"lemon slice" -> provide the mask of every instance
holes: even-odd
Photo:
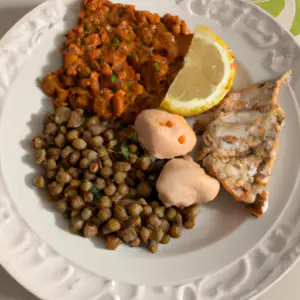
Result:
[[[208,28],[198,25],[195,30],[195,33],[192,42],[185,60],[184,67],[180,71],[171,85],[161,105],[162,109],[184,116],[192,116],[206,111],[219,103],[229,91],[232,85],[236,69],[234,61],[234,56],[232,52],[225,43]]]

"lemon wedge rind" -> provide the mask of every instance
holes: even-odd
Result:
[[[185,116],[193,116],[204,112],[219,104],[229,91],[233,82],[236,69],[234,61],[234,54],[224,42],[224,41],[209,29],[203,26],[198,25],[195,30],[194,39],[203,39],[207,43],[213,45],[217,49],[220,54],[224,68],[223,78],[221,80],[209,96],[205,98],[197,98],[181,100],[181,95],[173,95],[174,86],[176,85],[176,79],[178,76],[182,76],[182,69],[178,74],[168,91],[165,98],[161,104],[161,108],[162,108],[170,112]],[[190,59],[188,53],[185,60],[184,68],[188,68],[193,63]],[[182,86],[182,92],[184,92],[184,86]],[[197,76],[197,74],[193,74],[193,76]]]

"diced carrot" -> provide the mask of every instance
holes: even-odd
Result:
[[[101,33],[101,40],[103,44],[108,44],[110,41],[110,39],[106,31],[103,31],[102,35]]]
[[[125,92],[121,90],[118,90],[114,96],[113,99],[113,105],[114,115],[118,117],[119,116],[123,113],[125,109],[124,104],[124,100]]]
[[[91,78],[91,89],[94,97],[98,96],[99,94],[100,96],[100,88],[101,90],[99,80],[99,74],[95,72],[94,71],[91,75],[90,80]]]
[[[79,58],[78,55],[71,53],[66,53],[64,56],[64,64],[65,68],[68,68],[73,65],[77,62]]]
[[[42,88],[45,93],[50,96],[54,97],[58,88],[62,87],[62,83],[61,83],[57,73],[50,73],[47,77],[46,76],[42,82]]]
[[[91,35],[86,38],[85,38],[84,42],[86,45],[90,45],[91,46],[96,47],[100,45],[101,45],[102,42],[100,36],[96,33],[95,33]]]
[[[79,19],[83,19],[85,14],[84,10],[80,10],[79,15]]]
[[[108,63],[102,62],[101,65],[101,72],[104,76],[111,77],[113,73],[112,69],[111,68]]]
[[[111,99],[112,99],[113,95],[112,91],[110,89],[106,88],[104,88],[103,91],[103,96],[104,98],[107,102],[108,104]]]
[[[81,108],[85,109],[89,107],[89,100],[88,96],[80,96],[78,97],[77,97],[75,101],[75,105],[73,105],[77,108]]]
[[[101,116],[105,114],[107,110],[107,101],[101,96],[97,96],[94,100],[93,106],[93,110],[97,115]]]
[[[166,123],[162,122],[160,122],[158,123],[162,126],[165,126],[170,128],[174,126],[174,123],[172,121],[168,120]]]
[[[116,97],[113,98],[114,113],[117,117],[121,115],[124,111],[124,98]]]
[[[135,89],[134,93],[136,96],[144,93],[144,88],[141,84],[137,84]]]
[[[61,102],[66,102],[69,94],[69,91],[61,88],[57,88],[57,99]]]
[[[166,126],[170,128],[174,126],[174,123],[171,121],[169,120],[166,122]]]
[[[186,140],[185,136],[181,135],[178,139],[178,141],[180,144],[184,144]]]
[[[80,79],[78,82],[79,86],[83,88],[86,88],[90,86],[91,84],[91,80],[86,78],[82,78],[84,79]]]

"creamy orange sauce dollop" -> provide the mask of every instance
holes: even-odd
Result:
[[[196,144],[197,140],[196,136],[192,128],[188,124],[185,119],[181,116],[156,109],[143,110],[144,111],[137,116],[135,123],[135,129],[137,133],[139,141],[151,154],[160,159],[168,159],[187,154],[192,151]]]
[[[203,168],[201,168],[199,164],[191,160],[183,159],[172,159],[164,166],[157,181],[156,186],[159,196],[159,198],[166,206],[187,207],[196,203],[202,204],[214,200],[218,194],[220,189],[220,183],[214,178],[207,175]]]

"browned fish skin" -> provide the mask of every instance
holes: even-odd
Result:
[[[268,184],[272,168],[275,158],[279,135],[285,115],[283,111],[277,103],[277,98],[280,88],[290,74],[290,70],[282,78],[275,82],[267,82],[263,84],[253,86],[242,91],[230,93],[216,109],[195,124],[196,129],[200,131],[205,129],[203,136],[204,146],[197,160],[201,160],[204,167],[210,175],[217,177],[227,191],[234,196],[235,199],[244,203],[247,209],[254,215],[259,216],[263,216],[267,203],[268,195],[265,188]],[[212,121],[207,125],[207,118],[211,118]]]

